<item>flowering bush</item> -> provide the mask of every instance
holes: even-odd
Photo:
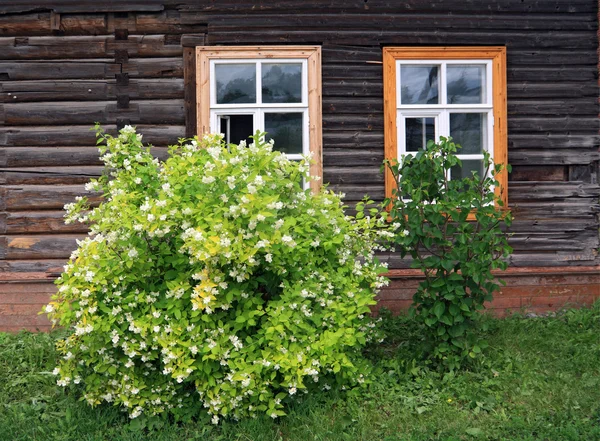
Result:
[[[91,223],[90,237],[81,242],[57,283],[60,288],[45,310],[53,322],[71,328],[72,333],[58,344],[62,358],[56,370],[59,385],[82,384],[88,404],[107,402],[123,406],[130,416],[172,414],[181,419],[209,414],[214,424],[221,416],[237,418],[264,412],[274,418],[283,414],[284,401],[313,388],[347,387],[364,381],[364,362],[360,348],[376,335],[368,315],[377,288],[385,282],[378,275],[383,270],[373,257],[377,225],[383,221],[366,216],[356,219],[345,216],[339,196],[325,190],[315,195],[301,188],[308,169],[308,160],[292,162],[257,135],[251,145],[224,145],[218,135],[184,141],[170,148],[170,156],[163,164],[154,159],[132,127],[124,127],[117,138],[99,133],[100,152],[110,174],[88,184],[88,189],[103,190],[104,202],[92,210],[84,197],[67,207],[67,220]]]

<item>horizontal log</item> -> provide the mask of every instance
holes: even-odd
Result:
[[[69,224],[64,223],[65,211],[22,211],[20,212],[8,212],[0,213],[0,234],[20,234],[43,233],[47,234],[52,233],[87,233],[88,229],[86,225],[77,222]]]
[[[70,125],[68,126],[40,126],[24,127],[12,126],[0,127],[0,146],[34,146],[38,145],[51,146],[96,146],[96,137],[94,132],[90,130],[90,125]],[[137,124],[138,133],[143,134],[144,143],[162,146],[176,144],[178,139],[185,137],[185,126],[161,125],[154,126]],[[114,135],[116,131],[115,125],[102,126],[106,132]]]
[[[383,97],[371,98],[323,97],[322,104],[323,114],[338,114],[336,113],[348,114],[383,113]]]
[[[100,153],[96,147],[86,146],[82,147],[0,147],[0,166],[5,167],[29,167],[52,166],[63,166],[102,165],[102,161],[99,159]],[[151,148],[151,153],[156,157],[163,160],[167,157],[167,149],[162,147]]]
[[[344,193],[344,202],[350,203],[362,200],[367,195],[372,199],[376,201],[382,201],[384,198],[384,186],[382,182],[378,185],[366,184],[361,185],[341,183],[333,183],[327,187],[336,193]]]
[[[510,227],[504,229],[507,231],[513,233],[534,233],[541,234],[546,232],[549,233],[565,233],[567,232],[574,233],[594,231],[597,227],[596,222],[592,219],[583,219],[575,218],[554,220],[556,219],[523,219],[516,217]]]
[[[13,103],[3,105],[4,117],[5,124],[18,126],[29,125],[45,125],[92,124],[96,122],[103,124],[115,124],[118,119],[127,118],[131,124],[143,123],[148,124],[185,124],[184,104],[182,100],[162,100],[130,101],[127,109],[119,109],[116,103],[108,101],[88,102],[73,101],[69,102]]]
[[[97,101],[116,100],[118,96],[127,95],[131,100],[183,99],[183,80],[178,78],[162,78],[160,79],[133,79],[125,86],[116,84],[116,80],[48,80],[26,81],[9,81],[0,83],[0,102],[9,103],[16,103],[48,101]]]
[[[67,185],[86,184],[90,179],[100,177],[104,167],[96,166],[75,166],[71,167],[38,167],[18,168],[0,169],[0,183],[7,185]]]
[[[56,2],[50,6],[46,6],[46,9],[51,9],[56,12],[61,13],[79,13],[83,12],[87,13],[114,12],[147,11],[161,11],[165,8],[162,3],[135,0],[131,0],[124,4],[118,0],[105,0],[101,3],[91,3],[66,0],[68,1]],[[10,4],[4,4],[0,5],[0,13],[4,14],[13,13],[28,12],[42,9],[39,4],[26,0],[12,0]]]
[[[568,81],[571,82],[588,82],[591,80],[597,80],[598,76],[597,66],[578,66],[574,67],[562,65],[553,65],[537,67],[514,67],[508,66],[507,75],[508,82],[517,81],[556,82]]]
[[[597,135],[600,122],[597,117],[570,117],[565,115],[553,117],[549,116],[541,118],[531,117],[520,117],[514,116],[508,119],[508,127],[509,133],[529,134],[542,131],[549,132],[563,132],[568,131],[572,134],[580,134],[586,132],[593,136]]]
[[[84,235],[58,235],[11,236],[0,236],[0,258],[21,260],[25,259],[67,259],[77,247],[76,241],[84,238]]]
[[[597,148],[587,149],[580,148],[578,149],[560,149],[556,148],[545,150],[523,149],[513,149],[508,151],[508,163],[516,165],[551,165],[590,164],[600,160],[600,153]]]
[[[509,196],[512,201],[528,201],[537,200],[543,203],[543,200],[556,200],[560,201],[570,198],[597,198],[600,194],[600,186],[596,184],[592,184],[565,182],[561,183],[547,182],[529,182],[525,183],[519,182],[513,182],[509,184]]]
[[[529,202],[517,201],[512,201],[513,194],[509,192],[509,207],[514,216],[520,219],[571,219],[575,217],[579,219],[596,219],[596,212],[600,207],[593,198],[576,200],[570,199],[563,201],[545,201],[545,200]]]
[[[509,118],[514,115],[530,115],[534,116],[541,115],[557,115],[564,114],[572,116],[583,115],[589,116],[593,115],[597,115],[600,109],[597,99],[591,97],[579,99],[564,99],[560,100],[552,99],[541,99],[537,98],[525,100],[508,100],[508,114]]]
[[[0,274],[13,273],[23,273],[46,272],[48,271],[58,273],[62,272],[62,268],[68,259],[37,259],[35,260],[0,260]]]
[[[277,14],[216,14],[206,15],[204,19],[209,25],[209,29],[228,29],[234,27],[248,29],[259,26],[270,28],[276,27],[283,30],[314,29],[327,29],[334,25],[336,30],[348,30],[363,29],[367,32],[375,33],[387,29],[450,31],[458,29],[462,31],[475,31],[480,30],[495,31],[546,31],[550,29],[558,31],[572,30],[585,31],[596,31],[596,25],[593,14],[574,16],[551,14],[492,15],[488,14],[474,13],[475,10],[464,13],[454,10],[450,21],[447,16],[436,11],[421,13],[398,10],[383,13],[371,10],[370,6],[361,14],[352,14],[345,10],[334,13],[298,13],[281,9]]]
[[[10,14],[0,15],[0,36],[20,36],[25,35],[30,36],[51,34],[53,30],[51,23],[51,12],[35,12],[30,14],[8,15]],[[66,35],[92,35],[105,34],[107,30],[106,14],[80,14],[76,15],[60,15],[59,31]]]
[[[2,197],[0,200],[0,211],[20,211],[43,210],[51,210],[62,209],[64,205],[75,201],[76,196],[87,196],[92,204],[96,204],[100,202],[101,196],[97,193],[86,191],[82,185],[47,186],[45,185],[22,185],[18,186],[6,186],[0,187],[0,194]]]
[[[182,16],[179,11],[170,9],[157,13],[139,13],[135,14],[135,26],[136,32],[143,33],[159,33],[176,34],[199,33],[205,33],[207,30],[206,22],[202,20],[187,19],[186,15]]]
[[[581,232],[559,232],[551,233],[547,232],[541,233],[513,233],[508,240],[510,246],[516,251],[574,251],[592,250],[595,243],[597,247],[598,242],[593,233]]]
[[[365,150],[361,149],[354,149],[352,150],[327,148],[323,150],[323,165],[326,167],[362,167],[366,166],[370,168],[373,166],[379,167],[383,163],[384,157],[384,153],[382,149]]]
[[[239,27],[213,25],[209,23],[207,39],[209,45],[230,44],[272,44],[293,43],[298,44],[308,41],[318,41],[341,44],[358,45],[377,45],[381,44],[402,46],[407,45],[472,45],[474,41],[482,45],[504,45],[516,48],[538,48],[584,49],[593,46],[590,42],[595,36],[595,32],[585,31],[528,31],[524,32],[489,30],[466,31],[462,30],[414,30],[380,29],[374,32],[366,26],[358,26],[351,30],[338,30],[330,26],[320,27],[307,25],[301,28],[288,29],[276,27],[266,27],[261,24],[253,28],[245,27],[243,33],[239,33]]]
[[[369,79],[361,79],[355,80],[347,78],[341,79],[337,79],[323,78],[322,90],[323,98],[332,97],[377,97],[382,99],[383,95],[383,82]]]
[[[40,37],[31,36],[25,37],[0,37],[0,59],[9,60],[56,59],[87,58],[107,58],[114,57],[116,50],[126,50],[129,57],[174,57],[182,55],[182,47],[178,44],[169,44],[164,35],[129,35],[127,40],[115,40],[115,36],[62,36]]]
[[[368,114],[350,114],[346,115],[334,114],[324,114],[322,120],[322,125],[325,130],[323,131],[364,131],[368,132],[373,131],[383,131],[383,115],[378,112]]]
[[[332,131],[325,131],[323,134],[323,138],[324,150],[331,148],[379,149],[383,150],[384,143],[383,138],[384,136],[383,131],[379,132],[346,131],[340,131],[336,132]]]
[[[576,65],[585,66],[593,65],[594,52],[593,48],[582,49],[562,50],[561,48],[551,49],[545,49],[537,48],[529,50],[511,50],[507,51],[507,63],[509,67],[520,66],[544,66],[561,65],[574,66]]]
[[[179,5],[179,9],[182,13],[194,12],[208,14],[226,13],[244,14],[251,16],[262,14],[279,14],[283,11],[293,10],[296,14],[304,13],[323,14],[343,13],[348,14],[368,14],[399,13],[399,7],[396,1],[390,0],[369,0],[368,5],[362,0],[337,0],[324,2],[320,0],[304,0],[300,5],[297,1],[291,0],[272,2],[248,3],[237,0],[224,0],[217,3],[199,3],[191,2]],[[401,11],[408,13],[431,12],[440,14],[479,11],[486,11],[490,13],[526,12],[531,13],[565,13],[572,14],[579,13],[596,14],[595,5],[583,0],[577,0],[570,2],[559,0],[544,1],[538,0],[525,3],[518,0],[503,0],[492,5],[486,0],[472,0],[467,3],[461,2],[448,2],[441,0],[429,1],[425,3],[419,0],[405,0],[401,6]]]
[[[114,78],[116,74],[127,73],[130,77],[145,78],[183,78],[182,56],[177,58],[156,58],[146,59],[140,58],[130,59],[125,63],[117,63],[113,60],[107,59],[73,59],[57,61],[48,61],[42,60],[34,61],[0,61],[0,75],[10,80],[72,79],[93,79]]]
[[[568,174],[567,167],[560,165],[541,166],[533,165],[513,165],[511,173],[509,175],[509,181],[568,181]]]
[[[371,167],[361,167],[363,168],[351,167],[346,168],[338,167],[333,167],[325,168],[323,172],[323,182],[334,184],[359,184],[363,183],[372,185],[380,183],[383,183],[383,174],[380,170],[380,168],[377,164]]]
[[[561,98],[573,98],[594,97],[598,95],[598,85],[591,82],[582,83],[580,82],[567,81],[558,83],[539,83],[535,81],[524,81],[520,82],[512,81],[507,84],[507,92],[509,103],[511,99],[522,99]]]
[[[597,134],[589,135],[568,135],[557,133],[532,133],[528,134],[509,134],[508,139],[508,143],[509,151],[519,149],[553,149],[557,148],[562,149],[568,148],[579,149],[587,149],[597,147],[600,139]]]

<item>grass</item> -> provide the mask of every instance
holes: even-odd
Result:
[[[590,309],[564,311],[556,317],[530,318],[515,316],[501,320],[487,318],[489,348],[484,359],[475,366],[451,375],[439,374],[413,358],[419,344],[419,330],[405,317],[385,320],[384,325],[389,337],[386,344],[369,351],[376,365],[372,383],[366,388],[344,394],[328,393],[314,395],[292,405],[288,416],[276,422],[267,417],[235,423],[230,421],[218,427],[198,423],[192,424],[163,423],[160,427],[141,430],[132,426],[128,418],[117,409],[107,406],[92,409],[78,399],[78,395],[55,386],[55,379],[50,373],[55,363],[54,340],[61,335],[23,333],[16,335],[0,334],[0,441],[47,440],[114,441],[154,440],[158,441],[217,440],[261,441],[356,440],[396,441],[439,440],[542,440],[553,441],[600,440],[600,301]]]

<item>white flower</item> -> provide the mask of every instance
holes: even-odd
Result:
[[[129,250],[128,255],[130,258],[134,258],[138,256],[138,251],[135,249],[133,248]]]
[[[205,184],[211,184],[215,181],[215,177],[211,176],[205,176],[202,178],[202,182]]]
[[[292,395],[294,395],[297,391],[296,387],[291,387],[289,390],[289,394]]]
[[[51,313],[55,310],[54,309],[53,305],[49,304],[45,307],[45,312],[47,313]]]

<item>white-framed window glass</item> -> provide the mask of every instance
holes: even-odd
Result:
[[[275,149],[285,153],[290,160],[299,160],[304,155],[312,154],[314,163],[311,167],[311,175],[322,177],[321,152],[321,134],[320,47],[276,47],[264,48],[220,47],[198,47],[199,70],[198,79],[201,85],[198,96],[199,127],[203,132],[222,133],[227,143],[237,143],[246,140],[258,130],[266,133],[266,140],[273,139]],[[318,189],[319,181],[311,181],[310,188]]]
[[[384,69],[385,158],[389,160],[399,160],[402,156],[426,147],[428,141],[450,136],[462,147],[457,153],[463,167],[455,167],[449,171],[449,179],[460,179],[471,176],[474,170],[482,177],[484,152],[488,152],[496,164],[507,165],[506,86],[506,49],[502,47],[387,47],[383,49]],[[507,175],[505,171],[495,176],[500,184],[495,190],[507,207]],[[396,184],[390,171],[386,170],[386,196],[391,196]]]
[[[471,176],[471,171],[476,171],[480,177],[483,173],[483,153],[487,150],[494,159],[493,142],[493,101],[491,79],[491,70],[492,64],[490,60],[412,60],[396,60],[397,98],[397,158],[425,147],[428,140],[437,140],[441,136],[451,136],[456,143],[463,147],[457,153],[463,165],[455,167],[450,171],[449,179],[460,179]]]

